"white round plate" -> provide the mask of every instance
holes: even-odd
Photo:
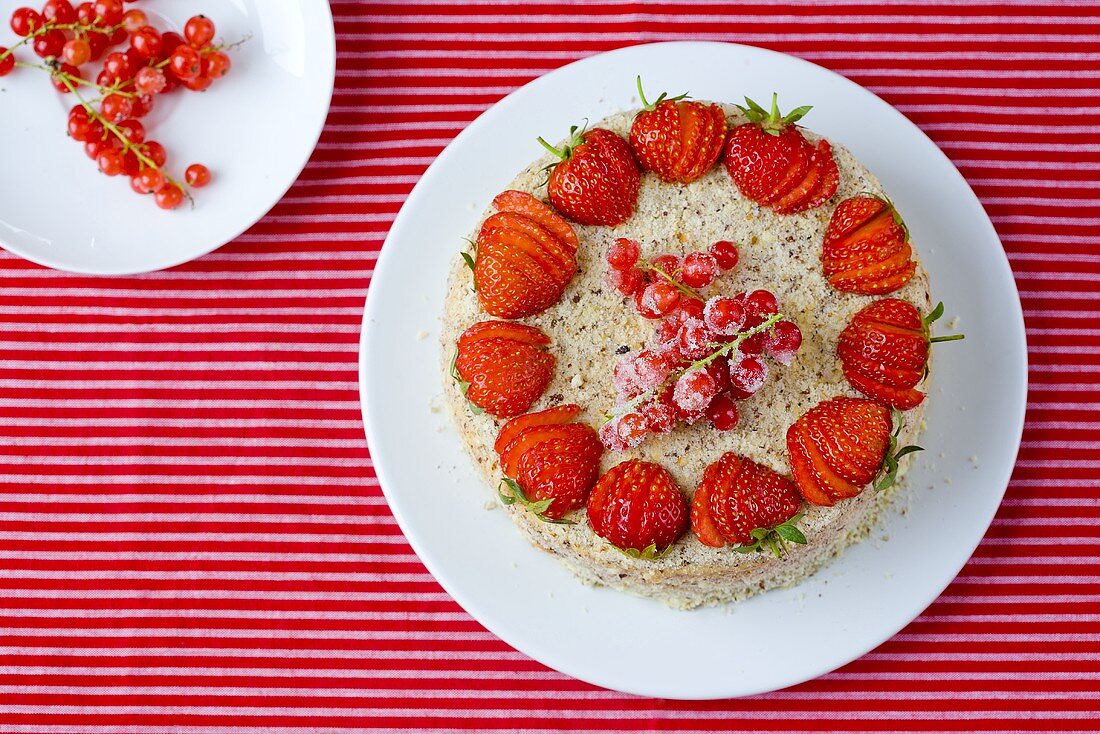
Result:
[[[233,70],[201,94],[180,89],[159,99],[147,119],[148,139],[158,140],[167,148],[169,173],[180,180],[187,165],[198,161],[210,167],[214,178],[209,186],[194,192],[195,203],[167,213],[157,208],[151,198],[132,193],[127,177],[105,178],[85,155],[82,145],[66,136],[67,112],[76,100],[54,91],[44,71],[19,68],[0,80],[4,108],[0,118],[4,173],[0,180],[0,246],[34,262],[62,270],[88,274],[121,275],[159,270],[191,260],[224,245],[258,220],[275,205],[298,176],[313,151],[327,115],[335,75],[335,41],[330,7],[325,0],[205,0],[201,4],[162,0],[148,0],[140,5],[159,29],[180,31],[189,16],[201,12],[215,21],[218,39],[231,43],[251,34],[250,40],[231,52]],[[7,24],[12,12],[24,0],[0,0],[0,45],[11,46],[16,39]],[[17,51],[19,61],[42,63],[27,44]],[[83,66],[86,74],[98,73],[101,63]]]
[[[537,79],[495,105],[461,133],[424,174],[394,222],[376,267],[364,321],[359,377],[366,429],[379,481],[400,526],[427,567],[459,604],[504,641],[548,666],[591,683],[629,693],[681,699],[711,699],[769,691],[805,681],[842,666],[891,637],[936,598],[967,561],[989,524],[1005,490],[1020,441],[1026,397],[1026,347],[1021,307],[1007,260],[986,213],[960,173],[924,134],[889,105],[849,80],[805,61],[752,47],[712,43],[670,43],[630,47],[585,59]],[[904,214],[932,281],[934,300],[942,299],[968,339],[937,351],[935,385],[928,401],[925,453],[917,455],[908,477],[905,516],[893,515],[875,535],[890,540],[855,545],[819,573],[793,589],[772,591],[731,607],[682,612],[616,591],[585,587],[550,557],[526,544],[503,511],[489,512],[483,505],[494,493],[478,479],[442,409],[439,328],[449,264],[490,199],[540,152],[534,136],[561,137],[571,124],[635,106],[633,81],[640,72],[648,88],[715,100],[768,99],[775,89],[788,106],[813,104],[805,124],[850,148],[879,177]]]

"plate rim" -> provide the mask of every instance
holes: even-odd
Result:
[[[414,535],[407,533],[408,518],[388,489],[387,460],[371,455],[379,486],[404,537],[435,580],[475,620],[511,647],[548,667],[587,683],[633,695],[670,698],[678,700],[716,700],[760,694],[812,680],[856,660],[893,637],[938,598],[965,566],[984,537],[1002,503],[1018,458],[1025,423],[1029,382],[1027,334],[1019,292],[1007,253],[986,210],[968,182],[952,161],[920,127],[872,91],[832,70],[796,56],[753,45],[712,41],[665,41],[630,45],[591,55],[556,68],[522,85],[489,107],[460,131],[420,176],[392,223],[376,260],[372,281],[386,276],[391,241],[397,240],[405,218],[410,215],[436,171],[444,167],[457,144],[501,114],[502,103],[524,90],[541,84],[568,69],[597,63],[607,57],[641,52],[654,48],[698,47],[735,48],[766,56],[779,57],[840,80],[865,97],[869,104],[877,104],[924,139],[948,165],[967,192],[981,226],[990,238],[1001,245],[996,262],[1015,298],[1011,317],[1013,333],[1019,338],[1021,362],[1015,366],[1022,378],[1019,386],[1018,407],[1009,436],[1013,437],[1012,462],[998,468],[996,484],[1000,489],[987,517],[975,518],[981,529],[958,564],[940,569],[931,597],[923,600],[918,610],[886,634],[872,637],[869,643],[845,652],[840,663],[826,662],[813,668],[813,674],[800,676],[781,687],[756,689],[741,693],[708,693],[701,695],[657,693],[623,687],[559,657],[552,646],[534,644],[528,639],[519,644],[510,633],[501,633],[496,619],[486,620],[483,605],[437,572],[436,558]],[[369,448],[370,436],[380,429],[369,407],[366,367],[370,340],[370,322],[377,317],[377,299],[372,299],[374,288],[369,288],[366,296],[360,335],[358,374],[361,411]]]
[[[5,240],[0,240],[0,248],[31,263],[65,273],[84,276],[118,277],[139,275],[167,270],[203,257],[233,241],[266,216],[285,196],[298,179],[315,151],[330,111],[334,92],[337,66],[335,26],[331,6],[327,0],[313,0],[313,5],[319,9],[327,31],[323,39],[315,39],[319,43],[326,41],[324,51],[329,62],[323,80],[327,87],[324,108],[316,128],[307,139],[310,143],[303,158],[297,166],[297,171],[271,204],[254,219],[246,223],[225,240],[186,256],[166,259],[162,264],[156,264],[151,267],[127,268],[103,268],[72,266],[50,257],[31,254],[19,245],[13,245]]]

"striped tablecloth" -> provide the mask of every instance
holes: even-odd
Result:
[[[1095,731],[1100,691],[1100,339],[1100,6],[1093,2],[788,3],[763,1],[740,5],[603,1],[596,4],[404,2],[380,3],[334,1],[339,51],[337,87],[328,126],[306,173],[270,215],[231,245],[190,265],[142,277],[102,279],[65,276],[3,254],[0,265],[0,732],[189,732],[743,730]],[[1022,295],[1031,347],[1031,402],[1020,460],[1003,506],[975,557],[939,600],[894,639],[843,669],[793,689],[743,700],[689,703],[634,698],[581,684],[517,654],[475,623],[435,584],[403,539],[376,485],[362,431],[355,383],[360,314],[378,248],[407,192],[441,148],[489,105],[528,80],[575,59],[636,42],[675,39],[726,39],[795,54],[843,73],[884,97],[925,130],[955,162],[986,205],[1007,250]]]

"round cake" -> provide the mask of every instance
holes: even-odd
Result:
[[[641,175],[628,219],[615,226],[581,223],[567,215],[576,237],[575,272],[556,301],[536,313],[517,320],[544,333],[553,364],[548,383],[524,413],[564,405],[580,406],[575,420],[599,430],[625,401],[613,378],[617,362],[654,344],[654,320],[641,317],[633,300],[609,281],[608,251],[617,240],[637,242],[644,263],[665,254],[678,256],[707,251],[716,241],[737,243],[738,263],[698,290],[705,299],[765,289],[775,295],[784,319],[797,325],[803,340],[789,365],[773,364],[766,382],[753,394],[737,401],[737,426],[721,431],[708,419],[677,423],[672,429],[649,433],[637,445],[608,447],[598,459],[598,474],[635,459],[664,467],[682,494],[688,508],[707,468],[729,453],[779,474],[786,484],[792,473],[791,426],[815,407],[839,396],[885,402],[854,386],[837,353],[842,334],[857,314],[885,296],[838,289],[823,270],[823,243],[839,203],[858,197],[890,202],[876,178],[844,148],[829,140],[836,171],[835,193],[813,208],[782,213],[745,195],[731,178],[729,134],[759,117],[740,107],[702,103],[726,117],[721,143],[727,164],[699,165],[691,182],[682,183],[654,173],[635,149]],[[868,532],[898,489],[865,490],[829,505],[803,502],[795,518],[802,542],[785,542],[774,534],[748,554],[732,542],[713,548],[689,528],[668,545],[642,553],[618,546],[592,527],[593,506],[575,508],[556,521],[532,510],[531,503],[515,501],[515,481],[503,486],[504,473],[496,444],[505,420],[469,403],[466,382],[455,370],[456,343],[471,325],[495,318],[484,310],[470,273],[474,252],[455,257],[442,321],[445,397],[457,431],[489,487],[498,489],[517,528],[537,547],[557,557],[584,582],[655,598],[679,609],[739,600],[766,589],[797,583]],[[913,252],[908,280],[887,294],[926,315],[931,309],[928,277]],[[548,200],[548,171],[560,158],[550,152],[521,171],[507,188]],[[915,443],[923,426],[921,405],[891,411],[891,449]],[[611,115],[588,128],[609,131],[626,143],[639,111]],[[808,150],[830,150],[820,137],[799,126]],[[895,471],[900,478],[909,459],[903,459]],[[927,392],[927,365],[919,387]],[[481,223],[468,239],[479,242]]]

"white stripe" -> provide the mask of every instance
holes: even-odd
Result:
[[[248,640],[348,640],[375,641],[404,640],[485,642],[497,640],[496,636],[487,631],[475,630],[438,630],[424,631],[402,630],[397,631],[381,630],[344,630],[208,629],[194,629],[173,627],[153,628],[134,627],[130,628],[84,628],[77,626],[66,628],[6,628],[6,636],[54,638],[84,637],[98,639],[129,638],[156,638]]]
[[[639,5],[637,10],[627,13],[610,13],[597,15],[552,13],[529,13],[522,16],[522,26],[550,25],[563,28],[573,25],[582,25],[594,35],[601,37],[611,34],[597,28],[602,25],[670,21],[685,24],[709,26],[718,23],[754,24],[764,22],[796,27],[800,25],[897,25],[901,27],[913,23],[966,26],[987,24],[996,25],[1086,25],[1100,23],[1100,17],[1085,15],[1042,15],[1008,16],[1000,14],[976,15],[962,14],[956,15],[931,13],[918,15],[885,13],[879,14],[761,14],[682,12],[674,15],[646,10]],[[463,24],[475,26],[517,24],[516,14],[448,14],[403,14],[388,15],[377,13],[370,17],[370,23],[383,27],[389,24],[426,26]],[[949,40],[982,39],[986,34],[974,33],[947,36]],[[383,31],[379,34],[389,40],[401,40],[402,34]],[[522,33],[502,32],[497,37],[528,37],[528,31]],[[451,37],[449,32],[427,31],[435,38]],[[785,39],[792,34],[784,27],[782,35]],[[903,34],[889,36],[894,43]],[[343,37],[355,37],[361,34],[339,34]],[[576,37],[590,35],[582,30]]]
[[[0,654],[37,656],[90,657],[179,657],[183,652],[189,657],[243,658],[257,658],[272,657],[298,659],[401,660],[474,660],[497,661],[526,661],[527,657],[516,651],[508,650],[488,651],[466,650],[385,650],[305,649],[280,648],[276,650],[265,650],[252,648],[186,647],[88,647],[74,648],[19,646],[0,646]],[[0,703],[0,713],[7,708]]]
[[[169,619],[248,620],[258,621],[269,620],[394,621],[471,622],[473,618],[464,612],[368,611],[359,612],[300,610],[289,611],[262,609],[225,610],[221,609],[187,609],[178,607],[170,609],[150,609],[146,608],[124,609],[20,609],[13,613],[22,619],[37,618],[70,619],[118,619],[129,618],[146,619],[165,618]],[[4,616],[4,610],[0,608],[0,616]]]

